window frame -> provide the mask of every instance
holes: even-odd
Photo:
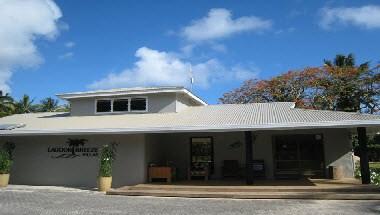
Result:
[[[132,112],[137,113],[141,113],[148,112],[148,97],[146,96],[139,96],[137,97],[131,97],[131,99],[129,101],[129,111]],[[133,110],[131,109],[131,105],[132,99],[142,99],[140,98],[145,99],[146,103],[146,105],[145,110]]]
[[[94,104],[95,111],[94,109],[94,111],[96,115],[112,114],[115,113],[115,114],[122,113],[143,113],[148,112],[148,97],[146,96],[138,96],[136,97],[127,97],[109,98],[96,98]],[[131,100],[135,98],[141,98],[145,99],[146,103],[146,109],[144,110],[131,110]],[[98,112],[97,110],[97,106],[98,100],[107,100],[111,102],[111,111],[109,112]],[[128,110],[126,111],[114,111],[114,107],[113,109],[115,99],[116,100],[124,100],[122,99],[128,100]]]
[[[210,154],[211,160],[208,164],[209,164],[209,173],[210,175],[214,174],[215,166],[215,159],[214,142],[214,137],[212,136],[191,136],[190,139],[190,160],[189,158],[190,163],[190,167],[192,166],[193,162],[192,160],[194,148],[193,150],[193,139],[199,139],[197,138],[204,139],[202,138],[211,140],[210,141],[211,146],[210,150]]]
[[[113,98],[111,99],[112,105],[111,112],[109,113],[125,113],[130,112],[130,104],[131,98],[129,97],[123,97],[121,98]],[[127,110],[125,111],[114,111],[114,101],[116,100],[128,100]]]
[[[99,99],[95,99],[95,105],[94,103],[95,110],[95,114],[107,114],[112,113],[113,109],[113,103],[112,99],[106,98],[97,98]],[[110,112],[98,112],[97,109],[97,105],[99,100],[105,100],[110,101],[111,108]]]

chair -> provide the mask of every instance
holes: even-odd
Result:
[[[239,177],[240,171],[240,166],[238,160],[225,160],[223,161],[222,172],[222,176],[225,177]]]
[[[253,174],[255,178],[265,178],[265,165],[264,160],[253,160]]]
[[[208,163],[192,163],[191,167],[188,170],[188,180],[191,180],[193,176],[194,177],[204,177],[204,179],[206,182],[209,178],[209,170]]]

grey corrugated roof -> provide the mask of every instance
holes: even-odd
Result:
[[[119,115],[72,116],[66,113],[43,113],[21,114],[0,118],[0,124],[12,124],[23,123],[27,125],[22,128],[18,128],[11,131],[0,131],[0,134],[43,134],[54,133],[58,134],[63,133],[111,133],[116,132],[127,133],[150,132],[170,132],[193,131],[212,131],[247,130],[282,129],[290,129],[330,127],[352,127],[363,126],[367,127],[380,126],[380,116],[364,114],[342,112],[311,110],[293,108],[294,104],[286,102],[284,103],[264,103],[215,105],[189,107],[178,113],[125,114]]]

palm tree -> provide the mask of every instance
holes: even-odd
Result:
[[[336,96],[336,100],[333,105],[335,110],[342,111],[355,112],[361,110],[361,91],[359,82],[360,76],[369,71],[369,61],[356,66],[355,56],[352,54],[345,55],[337,54],[333,60],[324,60],[325,65],[329,70],[334,71],[337,75],[333,80],[335,81],[331,84],[332,86],[329,90],[332,95]],[[340,76],[341,73],[353,74],[351,75]]]
[[[325,66],[326,65],[330,67],[334,67],[333,66],[341,68],[348,67],[356,67],[356,61],[355,56],[351,53],[346,56],[341,54],[337,54],[334,59],[333,61],[324,59]],[[361,64],[357,67],[359,68],[363,70],[364,70],[368,69],[369,65],[369,62],[366,62]]]
[[[0,97],[0,117],[2,117],[13,114],[15,110],[15,107],[13,98],[12,98],[8,93],[3,96],[2,94]]]
[[[57,109],[58,105],[58,100],[51,98],[53,97],[50,97],[46,98],[42,100],[41,101],[41,110],[44,112],[53,112]]]
[[[25,94],[24,94],[21,100],[15,103],[16,113],[29,113],[34,111],[33,102],[35,100],[31,100],[29,96]]]
[[[58,108],[54,111],[59,112],[70,112],[70,104],[64,104],[63,105],[56,107]]]

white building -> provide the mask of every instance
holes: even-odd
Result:
[[[257,176],[268,178],[328,177],[328,166],[341,166],[345,177],[353,177],[352,145],[349,134],[358,130],[361,139],[365,134],[366,128],[372,129],[380,125],[380,116],[342,112],[308,110],[295,108],[293,103],[269,103],[208,105],[201,99],[182,87],[155,87],[151,88],[131,88],[59,94],[60,98],[67,100],[71,106],[71,113],[41,113],[19,114],[0,118],[0,144],[10,141],[16,145],[10,184],[82,186],[95,187],[99,164],[98,156],[100,146],[113,142],[117,143],[117,159],[114,164],[113,173],[113,187],[143,183],[148,180],[148,166],[170,166],[176,169],[176,180],[186,180],[191,173],[207,169],[207,174],[210,179],[221,179],[226,176],[244,177],[249,184]],[[69,139],[84,139],[81,145],[70,145]],[[236,173],[225,169],[227,163],[235,165]],[[364,169],[367,163],[366,159],[362,158]],[[365,151],[365,142],[361,141],[363,151]],[[264,167],[263,171],[252,171]]]

